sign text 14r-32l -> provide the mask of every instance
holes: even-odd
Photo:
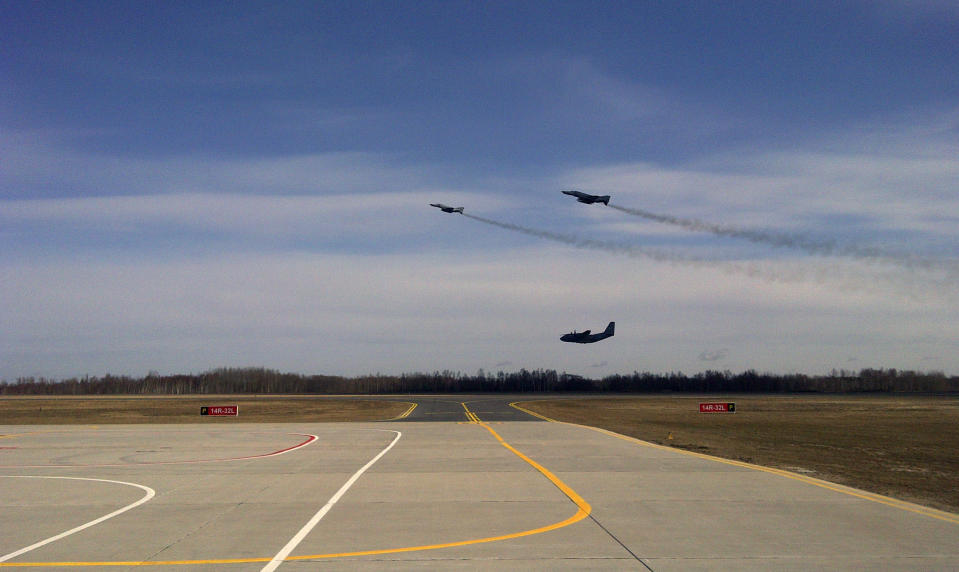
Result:
[[[238,416],[238,405],[228,405],[226,406],[205,406],[201,407],[200,414],[204,416]]]
[[[701,413],[735,413],[735,403],[723,402],[719,403],[699,403]]]

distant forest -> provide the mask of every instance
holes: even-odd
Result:
[[[680,373],[657,374],[635,372],[629,375],[613,375],[595,379],[543,369],[528,371],[487,373],[482,370],[473,375],[447,371],[440,372],[350,377],[285,373],[263,368],[221,368],[198,374],[162,376],[152,372],[143,378],[109,375],[57,380],[31,377],[19,378],[15,382],[0,381],[0,395],[180,395],[203,394],[385,394],[434,393],[545,393],[549,392],[642,393],[676,392],[681,393],[854,393],[873,392],[896,393],[959,393],[959,377],[936,372],[928,373],[890,369],[835,370],[828,376],[810,376],[802,374],[777,375],[750,370],[740,373],[725,371],[707,371],[691,375]]]

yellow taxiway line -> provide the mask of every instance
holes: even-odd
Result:
[[[482,423],[475,413],[469,410],[465,402],[460,402],[463,407],[466,415],[468,419],[468,423],[473,424],[480,424]]]
[[[411,403],[411,406],[403,413],[398,416],[391,419],[389,421],[401,420],[409,416],[418,405],[417,403]]]
[[[397,548],[287,557],[284,561],[295,561],[314,560],[401,553],[457,547],[518,538],[544,533],[571,525],[588,517],[591,512],[591,506],[571,488],[547,469],[510,445],[486,423],[482,421],[462,403],[464,409],[470,421],[483,427],[503,446],[532,466],[551,482],[576,505],[577,511],[574,515],[564,520],[538,528],[490,537],[436,544]],[[46,562],[0,563],[0,568],[11,567],[73,567],[162,566],[254,563],[272,561],[270,557],[256,558],[186,560],[173,561],[77,562]],[[413,410],[412,406],[407,414]]]

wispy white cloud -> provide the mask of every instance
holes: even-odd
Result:
[[[579,205],[557,191],[572,186],[611,193],[616,203],[743,227],[780,229],[955,258],[956,229],[957,199],[949,188],[959,169],[946,141],[901,128],[893,146],[888,133],[861,148],[828,142],[790,152],[755,152],[666,168],[648,162],[571,168],[543,179],[524,178],[528,193],[509,193],[488,185],[492,176],[461,187],[449,184],[445,170],[372,154],[307,155],[247,161],[199,158],[137,159],[66,151],[44,139],[23,147],[2,141],[16,151],[0,212],[5,253],[2,259],[0,376],[193,371],[224,365],[252,364],[303,372],[352,374],[441,369],[548,367],[588,375],[639,370],[701,370],[705,348],[724,348],[723,368],[826,372],[855,354],[866,367],[928,368],[924,356],[959,356],[954,284],[938,275],[773,250],[739,252],[707,235],[688,243],[689,233],[645,222],[602,207]],[[461,205],[484,216],[590,239],[665,249],[674,261],[621,255],[629,249],[579,249],[444,214],[426,205],[438,201]],[[118,236],[134,236],[145,227],[169,235],[247,237],[270,248],[230,245],[213,254],[186,249],[158,254],[147,241],[121,257],[109,243]],[[595,328],[616,319],[617,336],[590,349],[567,347],[557,336],[573,329]],[[9,189],[36,179],[79,183],[83,192],[24,196]],[[99,236],[104,243],[81,253],[50,252],[44,245],[72,242],[78,234]],[[959,363],[943,357],[935,366],[959,370]],[[29,250],[28,256],[10,257],[13,246]]]
[[[45,131],[0,135],[0,149],[3,153],[4,173],[3,194],[7,197],[46,197],[140,195],[180,193],[332,194],[365,192],[408,191],[425,185],[431,174],[430,166],[409,167],[382,155],[362,153],[334,153],[229,159],[205,156],[186,156],[148,159],[84,152],[71,147],[70,140],[84,136],[86,132],[68,132],[51,135]]]
[[[769,283],[715,269],[674,266],[591,254],[559,247],[535,245],[503,256],[500,252],[469,256],[436,250],[392,255],[340,255],[324,253],[246,254],[167,261],[32,261],[6,265],[3,298],[2,378],[36,374],[52,375],[194,371],[224,365],[251,364],[296,371],[352,374],[442,369],[470,371],[509,362],[519,367],[549,367],[587,375],[638,370],[700,370],[702,347],[729,348],[724,367],[826,372],[852,353],[869,363],[921,368],[921,356],[950,354],[959,333],[954,307],[889,299],[881,294],[838,290],[808,282]],[[560,343],[557,336],[573,329],[595,328],[616,319],[617,336],[587,351]],[[589,364],[608,362],[599,372]]]
[[[698,359],[705,362],[715,362],[724,360],[728,355],[728,349],[723,348],[718,350],[705,350],[699,354]]]
[[[678,94],[671,94],[664,89],[615,76],[603,70],[593,62],[584,58],[565,58],[555,62],[561,72],[559,85],[562,89],[566,104],[572,109],[592,108],[596,113],[582,115],[583,119],[607,121],[628,121],[646,118],[661,117],[667,110],[677,108],[676,98]],[[542,62],[538,63],[542,71]]]
[[[744,149],[707,158],[687,166],[666,168],[646,163],[610,165],[572,170],[562,178],[567,184],[612,195],[618,204],[712,222],[807,232],[823,237],[842,236],[847,240],[888,243],[908,251],[933,247],[938,254],[948,257],[959,256],[956,250],[941,251],[942,245],[955,244],[959,197],[955,192],[955,181],[959,180],[959,151],[951,129],[951,113],[936,114],[922,121],[878,127],[864,126],[853,144],[849,133],[823,135],[820,141],[795,150],[770,152]]]
[[[160,6],[150,9],[173,27],[141,19],[143,10],[54,10],[27,3],[4,30],[17,51],[0,89],[7,95],[0,146],[0,375],[172,372],[247,364],[325,373],[545,366],[591,376],[635,370],[698,371],[723,348],[722,367],[823,372],[855,355],[864,367],[928,368],[927,356],[942,356],[934,365],[958,372],[956,277],[942,265],[899,265],[742,240],[749,233],[694,232],[563,197],[558,190],[572,186],[613,195],[616,204],[727,227],[790,233],[845,246],[832,254],[867,252],[872,247],[958,264],[959,113],[950,97],[954,92],[954,10],[934,1],[917,3],[864,2],[851,9],[826,7],[759,10],[752,31],[734,11],[708,8],[677,19],[674,8],[590,9],[583,34],[559,36],[583,10],[473,12],[476,22],[404,8],[373,13],[349,6],[241,10],[216,26],[209,11]],[[601,327],[611,319],[618,322],[616,337],[584,348],[558,342],[563,332]],[[438,200],[503,224],[496,226],[427,207]],[[129,34],[131,18],[145,33]],[[330,24],[318,38],[316,22]]]
[[[0,220],[9,227],[26,224],[41,225],[48,230],[63,225],[68,228],[107,232],[153,228],[164,228],[181,232],[209,232],[266,237],[330,237],[389,236],[395,240],[422,232],[423,226],[437,221],[427,204],[439,195],[425,191],[388,193],[266,196],[246,194],[194,193],[5,201],[0,203]],[[469,194],[446,191],[441,194],[447,201],[461,202]],[[419,226],[410,225],[413,219],[423,219]]]

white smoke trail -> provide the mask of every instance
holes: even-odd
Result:
[[[466,213],[461,213],[467,217],[491,225],[535,237],[542,238],[562,243],[579,248],[605,251],[617,253],[639,258],[647,258],[661,262],[680,262],[690,264],[702,264],[706,261],[682,257],[678,255],[649,249],[633,245],[586,238],[560,233],[526,227],[510,223],[502,222]]]
[[[728,274],[736,274],[778,283],[811,282],[822,285],[831,285],[847,291],[878,291],[891,289],[912,299],[920,300],[931,294],[954,301],[955,293],[951,285],[932,282],[928,280],[917,282],[914,276],[903,276],[899,273],[868,274],[861,268],[853,268],[848,264],[820,264],[813,266],[806,264],[789,268],[781,267],[773,268],[769,263],[724,261],[688,256],[673,252],[646,248],[633,244],[586,238],[568,234],[527,227],[470,214],[461,213],[473,220],[508,230],[569,245],[577,248],[594,250],[678,265],[717,269]]]
[[[718,268],[729,273],[743,274],[772,281],[795,281],[800,278],[794,273],[770,272],[754,264],[712,260],[688,256],[673,252],[646,248],[633,244],[586,238],[508,223],[470,214],[462,213],[466,217],[494,226],[532,236],[566,244],[578,248],[602,251],[637,258],[649,259],[657,262],[678,264],[688,266]]]

